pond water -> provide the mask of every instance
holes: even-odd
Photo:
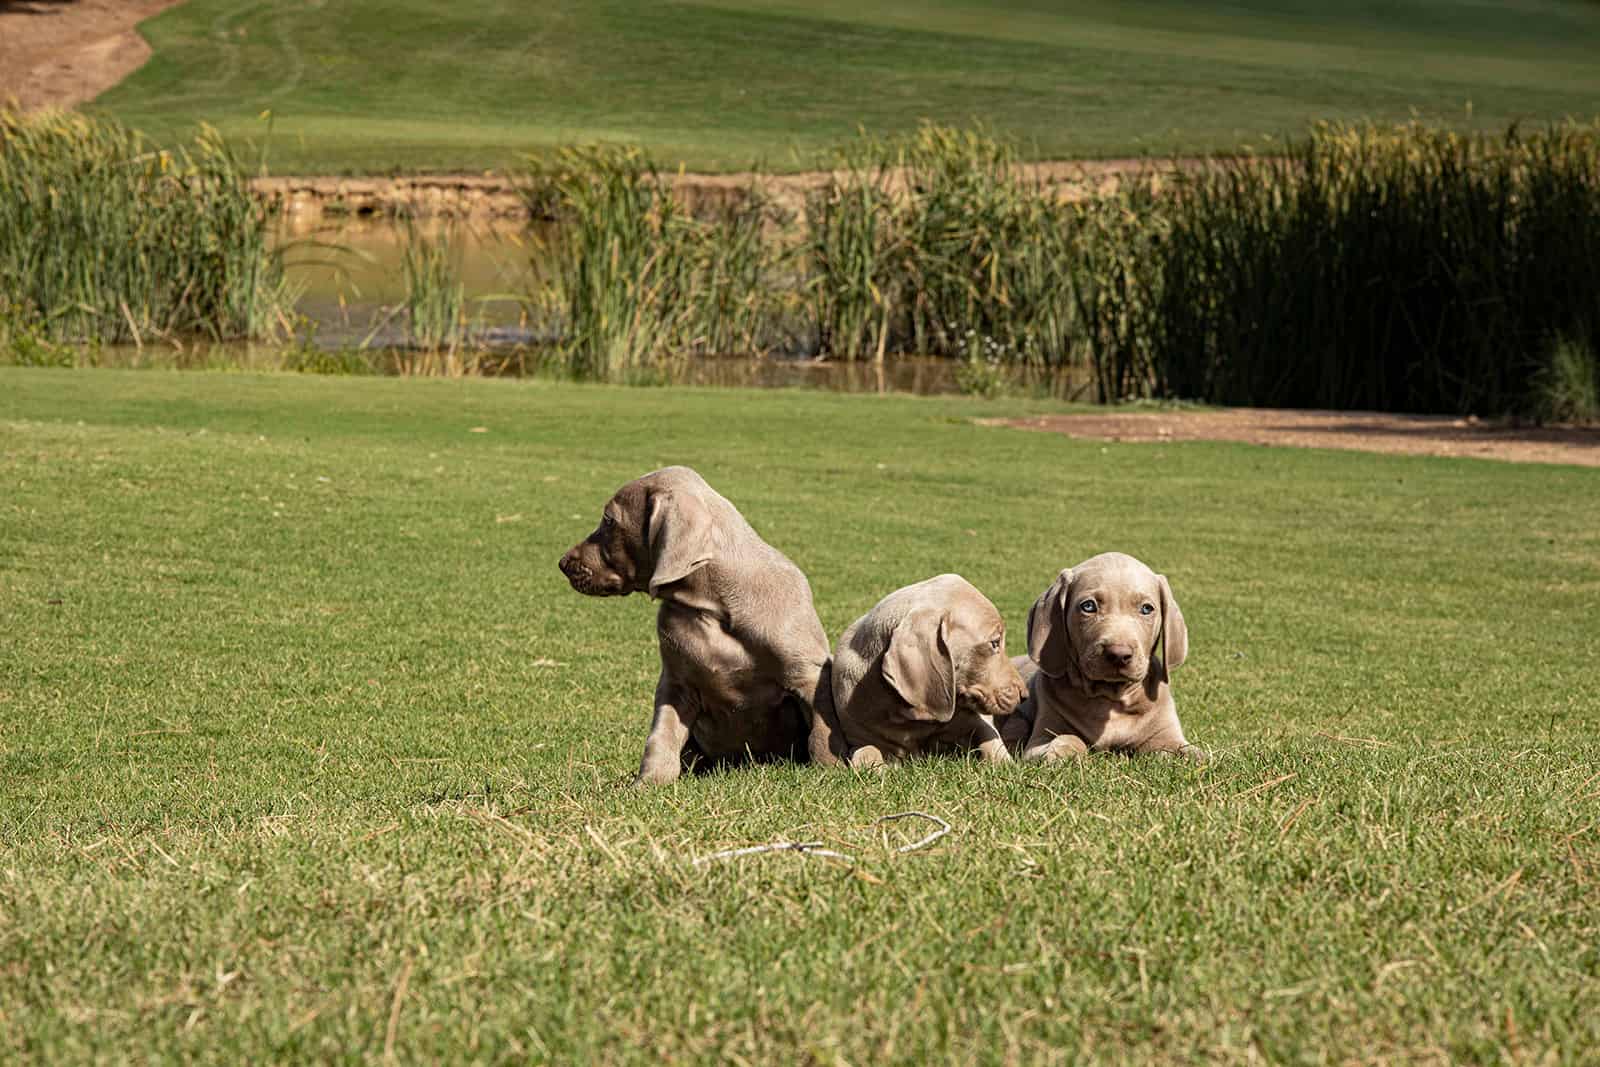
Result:
[[[259,370],[312,369],[337,372],[394,372],[395,359],[379,350],[404,341],[395,311],[406,299],[403,260],[408,238],[404,226],[389,218],[325,218],[312,227],[284,219],[277,235],[289,279],[301,292],[296,307],[314,326],[302,346],[237,343],[191,345],[181,351],[158,346],[105,348],[95,358],[100,365],[188,368],[223,367]],[[448,242],[460,276],[475,332],[494,347],[477,365],[480,373],[538,374],[540,336],[531,326],[523,296],[536,288],[537,239],[520,220],[458,221],[423,219],[415,223],[422,237]],[[678,360],[635,376],[636,384],[756,387],[798,387],[857,393],[950,394],[974,389],[957,360],[935,357],[890,357],[881,363],[777,357],[723,357]],[[1005,367],[992,370],[987,387],[1071,399],[1092,399],[1092,384],[1086,368],[1051,371],[1025,367]],[[307,358],[306,348],[329,354],[326,359]],[[370,349],[365,355],[352,355],[350,349]]]
[[[287,279],[302,290],[297,310],[315,322],[317,343],[333,347],[360,344],[377,331],[374,341],[382,342],[389,331],[382,323],[406,297],[403,258],[407,240],[405,228],[392,219],[351,217],[311,226],[284,219],[275,238],[284,251]],[[448,243],[467,298],[469,319],[487,329],[518,327],[525,321],[522,297],[534,288],[535,242],[524,223],[513,220],[461,222],[429,218],[414,223],[422,237]]]

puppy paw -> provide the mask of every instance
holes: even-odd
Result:
[[[810,762],[814,765],[831,767],[841,765],[846,762],[836,750],[834,739],[826,735],[820,736],[813,734],[808,741],[808,754]]]
[[[631,783],[634,788],[646,788],[659,785],[670,784],[679,778],[681,771],[680,765],[675,763],[670,766],[660,766],[644,765]]]
[[[1050,740],[1047,744],[1031,749],[1026,753],[1025,758],[1030,761],[1051,762],[1079,757],[1087,754],[1088,748],[1081,738],[1071,735],[1058,735]]]
[[[978,746],[977,750],[980,761],[985,763],[996,764],[1003,764],[1012,762],[1012,758],[1003,741],[997,738]]]
[[[884,767],[886,762],[880,750],[876,746],[867,745],[856,749],[850,754],[849,765],[854,769],[880,769]]]

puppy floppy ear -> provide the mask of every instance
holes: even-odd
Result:
[[[1029,658],[1047,675],[1057,678],[1070,673],[1073,655],[1066,614],[1066,603],[1073,575],[1071,567],[1062,570],[1050,587],[1041,594],[1029,611],[1027,623],[1027,641]]]
[[[669,491],[659,491],[651,495],[647,531],[647,545],[653,564],[648,586],[649,595],[657,597],[662,586],[679,581],[710,562],[714,549],[711,517],[703,502],[691,495]]]
[[[924,607],[907,614],[895,628],[882,661],[882,671],[885,681],[910,705],[912,717],[922,721],[949,722],[955,713],[955,668],[949,642],[950,630],[948,616],[938,609]]]
[[[1160,683],[1169,681],[1170,671],[1183,663],[1187,654],[1188,637],[1186,623],[1165,575],[1157,575],[1160,593],[1161,621],[1160,639],[1162,648],[1161,657],[1153,662],[1147,677],[1147,684],[1152,700],[1156,696]]]

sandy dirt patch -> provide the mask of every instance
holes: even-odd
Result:
[[[1320,448],[1600,467],[1600,427],[1547,426],[1535,427],[1471,418],[1271,409],[1222,409],[1218,410],[1064,415],[979,420],[984,424],[1063,434],[1071,437],[1126,442],[1161,442],[1215,440],[1245,442],[1267,446]]]
[[[0,0],[0,102],[15,100],[25,110],[50,106],[71,107],[91,99],[132,73],[150,57],[149,45],[132,28],[139,22],[175,5],[180,0]]]
[[[252,180],[257,194],[280,204],[288,217],[312,224],[324,213],[363,215],[411,212],[418,214],[471,217],[526,216],[527,207],[514,178],[506,175],[443,174],[370,177],[269,176]],[[708,213],[742,203],[754,181],[782,211],[795,216],[804,210],[806,198],[843,172],[811,171],[779,175],[664,173],[678,201],[692,213]],[[1157,184],[1175,169],[1203,166],[1199,160],[1167,161],[1113,159],[1023,163],[1018,168],[1023,176],[1052,190],[1059,199],[1075,201],[1112,192],[1121,182],[1140,175]],[[889,182],[891,189],[903,176],[891,171]]]

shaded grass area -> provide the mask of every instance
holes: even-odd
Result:
[[[1262,136],[1298,133],[1313,119],[1403,121],[1414,115],[1500,129],[1512,121],[1594,115],[1600,80],[1592,55],[1600,40],[1600,8],[1561,0],[1531,0],[1512,6],[1456,0],[1341,5],[1295,0],[1250,3],[1092,0],[910,3],[898,0],[804,4],[783,0],[649,3],[633,0],[528,5],[499,0],[453,9],[416,1],[319,5],[191,0],[142,26],[156,53],[147,65],[96,103],[142,128],[170,138],[204,117],[232,136],[265,136],[259,113],[275,113],[272,159],[280,173],[474,169],[512,165],[521,153],[594,140],[641,145],[670,165],[729,170],[756,159],[777,170],[812,165],[861,125],[885,135],[907,131],[924,119],[960,124],[980,118],[1019,135],[1041,156],[1063,157],[1226,150]]]
[[[1600,583],[1595,471],[1253,448],[1100,444],[971,425],[983,402],[486,383],[0,369],[0,598],[7,607],[0,659],[0,983],[9,1052],[33,1058],[143,1057],[686,1058],[1214,1060],[1328,1055],[1581,1060],[1600,1038],[1600,932],[1594,602]],[[1027,607],[1060,566],[1115,546],[1167,572],[1192,628],[1192,655],[1175,680],[1187,733],[1220,755],[1208,768],[1102,758],[1050,769],[923,762],[877,778],[783,766],[724,773],[641,794],[623,788],[643,741],[656,663],[648,603],[578,599],[553,566],[617,483],[669,461],[695,464],[809,574],[832,636],[888,589],[947,569],[964,573],[1001,607],[1016,652]],[[822,839],[861,858],[855,871],[784,855],[695,870],[693,855],[776,838]],[[914,808],[946,816],[957,830],[932,850],[891,858],[869,826],[877,815]]]

